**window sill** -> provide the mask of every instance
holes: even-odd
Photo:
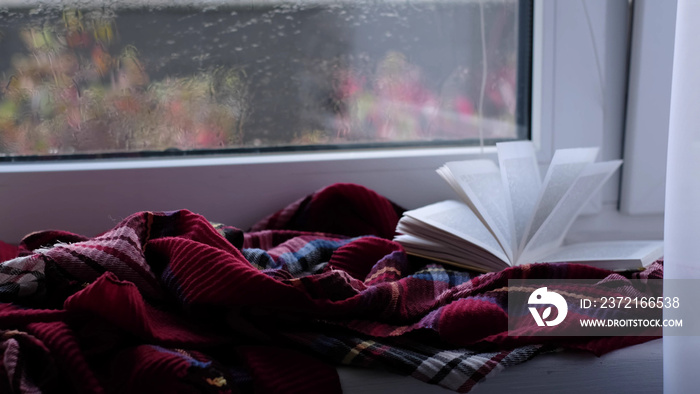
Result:
[[[582,215],[575,221],[565,239],[565,243],[572,243],[614,240],[660,240],[664,238],[664,214],[630,215],[622,213],[612,204],[604,204],[599,214],[590,215]]]

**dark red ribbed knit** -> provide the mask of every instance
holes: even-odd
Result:
[[[18,246],[11,245],[4,242],[0,241],[0,262],[6,261],[14,258],[18,256],[19,250]]]
[[[342,389],[335,368],[303,353],[290,349],[262,346],[244,346],[238,348],[238,353],[245,361],[254,378],[256,392],[274,394],[341,393]]]
[[[96,281],[81,291],[65,300],[64,309],[76,315],[85,315],[94,318],[102,319],[125,332],[147,341],[167,345],[171,344],[179,346],[193,347],[200,346],[211,346],[226,342],[226,339],[217,336],[209,332],[205,328],[196,326],[191,322],[173,314],[157,309],[146,303],[133,282],[119,281],[113,273],[105,273]]]
[[[394,205],[388,200],[369,189],[354,184],[336,183],[320,190],[308,197],[292,204],[286,208],[260,221],[252,227],[251,231],[277,229],[313,231],[350,236],[373,235],[389,239],[393,238],[396,225],[400,216],[401,208]]]
[[[77,393],[100,393],[104,392],[99,382],[93,373],[84,356],[82,350],[74,332],[65,322],[40,322],[27,325],[28,331],[42,341],[50,351],[63,378],[71,384],[71,388],[65,387],[64,389]]]

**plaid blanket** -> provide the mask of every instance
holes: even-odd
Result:
[[[648,339],[640,337],[602,338],[556,338],[512,337],[507,336],[507,280],[513,278],[606,279],[615,273],[579,265],[530,265],[478,276],[408,257],[397,243],[391,241],[401,209],[372,191],[356,185],[336,184],[317,192],[262,220],[248,232],[212,222],[190,211],[136,213],[103,234],[91,238],[60,231],[47,231],[29,234],[15,250],[1,243],[0,295],[0,392],[154,392],[340,392],[340,382],[330,363],[385,368],[464,393],[480,381],[509,366],[521,363],[544,351],[564,347],[583,349],[599,354]],[[626,277],[661,278],[662,264],[656,263],[646,270]]]

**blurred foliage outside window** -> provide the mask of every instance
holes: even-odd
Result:
[[[483,2],[409,2],[382,5],[376,2],[312,4],[300,2],[261,7],[246,6],[110,8],[106,6],[82,9],[47,5],[22,9],[0,8],[0,156],[207,149],[478,139],[481,132],[485,138],[505,139],[520,138],[516,126],[518,1],[496,0]]]

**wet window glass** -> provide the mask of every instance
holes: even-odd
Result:
[[[264,150],[333,147],[400,146],[491,143],[495,141],[528,138],[530,2],[517,0],[449,1],[406,0],[226,1],[30,1],[0,0],[0,158],[131,152],[200,152],[221,150]]]

